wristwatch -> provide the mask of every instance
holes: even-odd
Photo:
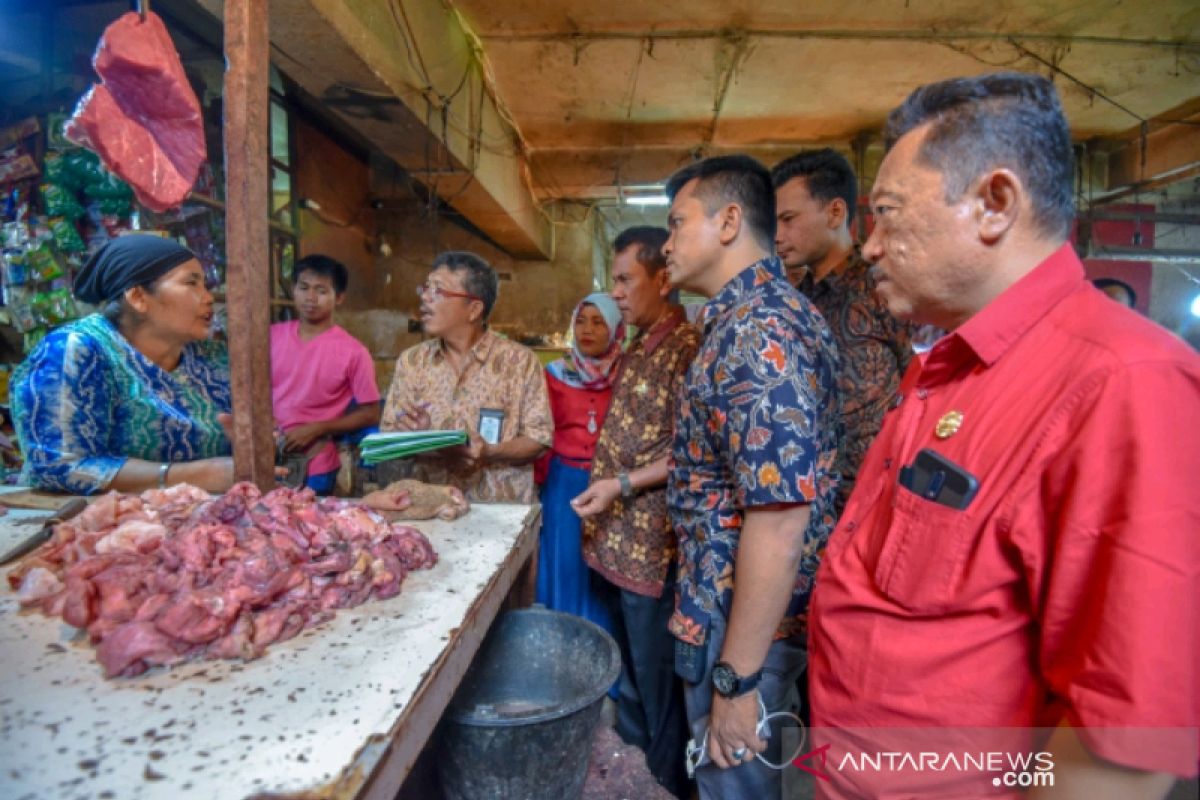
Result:
[[[762,679],[762,669],[748,676],[739,676],[733,668],[727,662],[719,661],[713,667],[711,679],[713,687],[717,693],[726,698],[735,698],[754,690]]]
[[[627,499],[634,497],[634,489],[628,474],[623,471],[616,476],[620,487],[620,494],[622,498]]]

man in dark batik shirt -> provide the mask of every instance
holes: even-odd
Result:
[[[795,682],[805,664],[806,610],[818,561],[832,527],[840,421],[836,347],[828,328],[814,306],[785,281],[782,264],[772,254],[775,222],[774,195],[769,172],[758,162],[742,155],[707,159],[684,168],[668,181],[670,238],[664,248],[672,284],[710,298],[700,313],[701,348],[688,372],[676,424],[667,502],[679,540],[678,600],[669,628],[676,638],[676,670],[684,680],[687,712],[695,741],[707,740],[708,761],[695,771],[701,798],[779,798],[781,775],[754,758],[769,746],[756,735],[760,698],[769,713],[787,709],[795,700]],[[775,736],[768,752],[778,762],[781,737]]]
[[[828,149],[803,151],[777,164],[772,171],[778,224],[775,239],[777,252],[793,285],[811,300],[825,318],[837,344],[841,365],[839,380],[845,436],[841,450],[841,480],[835,512],[840,516],[853,488],[861,462],[881,426],[883,416],[893,401],[912,354],[913,325],[891,316],[875,292],[875,281],[851,234],[857,198],[857,179],[848,161],[836,151]]]

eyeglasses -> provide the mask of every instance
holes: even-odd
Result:
[[[438,302],[448,297],[482,301],[482,298],[470,293],[450,290],[428,284],[423,284],[416,287],[415,291],[419,298],[428,295],[430,300]]]

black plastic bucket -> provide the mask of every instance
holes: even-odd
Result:
[[[620,672],[620,653],[614,640],[600,627],[577,616],[541,609],[508,611],[494,624],[444,717],[437,771],[448,800],[572,800],[582,793],[591,746],[604,696]]]

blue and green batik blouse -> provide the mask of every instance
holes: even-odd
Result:
[[[217,415],[231,411],[227,352],[223,343],[212,341],[192,342],[184,347],[179,364],[173,371],[165,371],[134,348],[107,319],[97,313],[52,331],[15,371],[10,385],[14,424],[26,459],[22,482],[35,488],[89,495],[106,489],[129,457],[157,462],[183,462],[230,454],[230,445]]]

